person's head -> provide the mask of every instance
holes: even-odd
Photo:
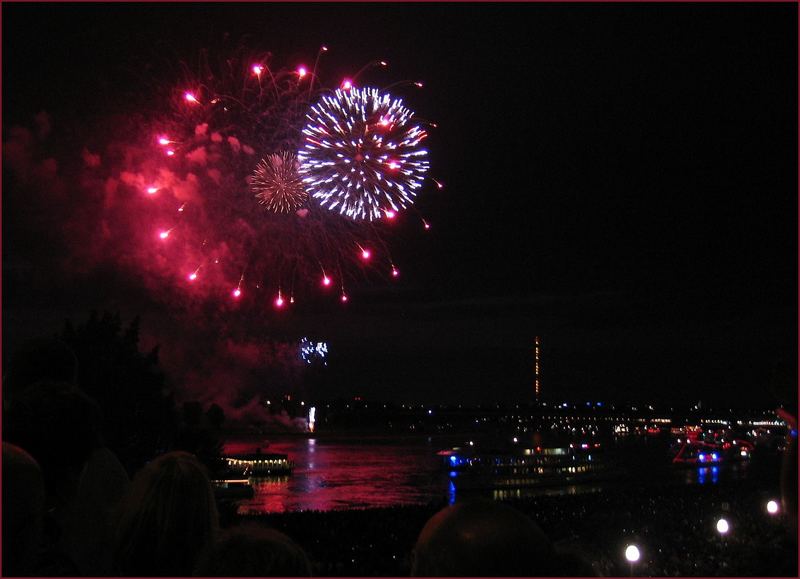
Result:
[[[34,575],[36,571],[37,552],[42,536],[45,500],[43,476],[38,464],[30,455],[20,448],[4,442],[3,446],[2,481],[2,505],[3,509],[2,524],[2,545],[5,555],[2,560],[2,572],[4,576]]]
[[[551,544],[542,531],[532,520],[510,507],[503,504],[485,500],[475,500],[450,506],[440,511],[429,520],[421,531],[414,550],[411,572],[412,576],[537,576],[558,574],[555,566],[558,559]]]
[[[76,487],[82,470],[92,451],[102,445],[101,429],[102,413],[97,403],[73,384],[61,382],[38,382],[19,393],[7,410],[3,426],[4,439],[23,448],[33,456],[42,468],[47,491],[51,501],[58,503],[69,500]]]
[[[38,382],[45,381],[65,382],[73,384],[77,384],[78,361],[74,352],[66,343],[56,338],[40,338],[29,341],[16,350],[9,360],[8,369],[3,380],[3,392],[4,400],[12,397],[26,388]]]
[[[117,571],[124,575],[171,575],[186,576],[191,574],[200,555],[213,544],[218,526],[218,517],[212,489],[205,468],[193,455],[183,452],[172,452],[159,457],[147,465],[135,476],[128,494],[122,506],[115,539],[114,560]]]
[[[311,576],[311,566],[305,551],[284,534],[275,530],[252,525],[230,529],[214,547],[203,558],[196,571],[197,576],[230,577],[264,576],[277,577]]]

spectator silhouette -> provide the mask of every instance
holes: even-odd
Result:
[[[43,523],[45,499],[43,476],[40,467],[30,455],[20,448],[4,442],[3,449],[2,493],[3,497],[2,538],[3,557],[2,562],[2,576],[30,576],[38,574],[40,560],[39,552],[43,539]]]
[[[183,452],[171,452],[159,457],[147,465],[137,474],[123,503],[115,537],[114,560],[115,572],[127,576],[190,576],[201,554],[212,546],[218,527],[218,516],[212,489],[205,468],[193,455]]]
[[[33,456],[42,468],[49,508],[59,508],[71,500],[75,495],[84,466],[94,450],[101,445],[100,427],[101,413],[95,402],[72,384],[60,382],[38,382],[17,393],[6,414],[4,425],[4,439],[23,448]]]
[[[311,567],[308,557],[301,547],[284,534],[278,531],[253,525],[248,525],[230,529],[203,559],[196,571],[197,576],[232,577],[245,577],[249,576],[268,577],[311,577]]]
[[[38,460],[44,472],[47,492],[48,518],[48,543],[67,556],[83,575],[101,575],[110,573],[110,557],[111,513],[117,506],[129,483],[128,475],[114,453],[104,445],[102,433],[102,412],[96,402],[76,386],[78,360],[71,348],[59,339],[37,339],[29,342],[14,354],[4,381],[5,413],[4,434],[10,441],[18,443]]]
[[[411,576],[544,576],[559,575],[557,562],[559,558],[541,529],[530,519],[514,509],[502,504],[484,500],[476,500],[450,506],[438,512],[426,523],[419,536],[413,554]]]

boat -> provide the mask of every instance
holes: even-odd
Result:
[[[226,467],[230,472],[239,473],[243,477],[251,477],[286,474],[291,473],[294,467],[294,462],[289,460],[288,455],[276,453],[261,453],[259,448],[256,453],[232,455],[223,458]]]
[[[215,498],[223,500],[234,500],[252,498],[255,493],[254,489],[249,479],[216,479],[211,481]]]
[[[567,485],[585,482],[592,482],[616,476],[619,471],[611,469],[599,443],[584,443],[565,446],[501,449],[488,449],[477,451],[472,448],[464,449],[457,447],[437,453],[443,458],[443,467],[448,471],[451,482],[462,488],[508,488]]]
[[[717,465],[724,462],[732,462],[749,460],[754,447],[752,443],[744,440],[737,440],[712,442],[689,438],[683,440],[679,438],[672,447],[672,463],[676,465]]]

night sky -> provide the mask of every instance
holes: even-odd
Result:
[[[442,402],[531,401],[534,335],[543,336],[542,380],[545,396],[561,400],[637,399],[680,404],[701,401],[723,406],[774,405],[797,387],[797,5],[791,4],[558,5],[293,4],[3,5],[3,145],[15,125],[37,131],[36,114],[47,111],[51,134],[39,154],[57,159],[59,180],[70,178],[70,163],[83,148],[100,149],[112,120],[146,109],[154,85],[175,82],[175,63],[242,43],[271,52],[287,66],[312,61],[321,43],[331,47],[321,67],[329,85],[375,58],[391,63],[375,82],[422,79],[426,88],[405,98],[418,114],[439,124],[429,143],[434,176],[447,184],[443,191],[427,188],[417,205],[433,226],[427,234],[401,226],[393,246],[404,275],[398,284],[371,283],[355,290],[346,309],[335,303],[319,304],[270,321],[259,334],[283,338],[308,334],[330,342],[331,357],[320,396],[354,395],[398,401]],[[56,331],[65,317],[84,319],[91,308],[119,310],[127,318],[142,314],[145,344],[162,343],[163,362],[178,388],[192,389],[187,373],[197,356],[224,355],[212,343],[217,329],[192,325],[143,288],[131,272],[84,262],[72,249],[83,231],[98,227],[88,218],[75,228],[83,204],[79,190],[40,191],[37,202],[19,188],[3,154],[3,356],[24,339]]]

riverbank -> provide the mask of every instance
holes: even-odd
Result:
[[[681,486],[664,485],[645,488],[603,489],[596,492],[565,496],[544,496],[506,502],[530,516],[560,549],[576,553],[603,576],[626,575],[631,571],[622,554],[626,543],[635,541],[640,547],[643,557],[634,570],[634,575],[723,576],[796,576],[797,547],[783,515],[769,515],[764,507],[768,499],[777,497],[777,486],[767,487],[748,482],[734,484]],[[429,504],[326,512],[311,511],[228,517],[226,524],[252,522],[276,528],[286,533],[302,545],[313,561],[315,575],[342,576],[408,576],[414,543],[425,522],[447,502],[436,501]],[[716,521],[725,516],[732,530],[724,538],[716,532]]]

